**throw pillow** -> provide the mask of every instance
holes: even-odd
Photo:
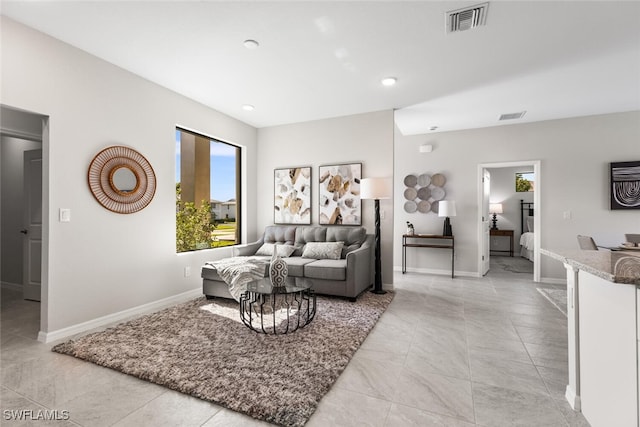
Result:
[[[331,259],[336,260],[341,258],[342,249],[345,243],[341,241],[339,242],[308,242],[305,246],[302,256],[303,258],[324,259]]]
[[[285,258],[290,256],[295,251],[295,247],[291,245],[284,245],[280,244],[276,246],[278,247],[277,251],[278,256]],[[273,249],[276,245],[272,243],[265,243],[256,251],[255,255],[262,256],[269,256],[273,255]]]

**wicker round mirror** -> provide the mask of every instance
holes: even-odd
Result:
[[[89,166],[88,179],[90,190],[98,202],[107,209],[114,212],[126,214],[133,213],[143,209],[151,202],[155,193],[156,185],[156,178],[152,167],[144,156],[131,148],[122,146],[113,146],[105,149],[96,155]]]

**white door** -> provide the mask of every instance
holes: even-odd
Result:
[[[483,192],[481,213],[482,217],[482,275],[484,275],[490,270],[490,217],[489,213],[490,193],[490,173],[487,169],[483,169],[483,176],[482,180],[483,186]]]
[[[42,226],[42,150],[30,150],[24,152],[24,162],[23,177],[24,193],[23,219],[24,228],[20,231],[24,234],[23,243],[23,295],[24,299],[40,301],[41,295]]]

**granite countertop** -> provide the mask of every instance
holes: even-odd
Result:
[[[553,250],[541,249],[541,254],[545,255],[609,281],[617,283],[640,285],[640,251],[613,251],[601,250],[595,251],[589,250],[567,249]]]

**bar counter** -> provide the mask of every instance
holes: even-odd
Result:
[[[639,382],[640,365],[640,250],[607,251],[603,250],[553,250],[541,249],[541,253],[563,263],[567,273],[567,295],[568,383],[565,396],[574,410],[581,411],[592,427],[636,427],[640,426],[638,412],[640,405]]]
[[[625,284],[640,285],[640,250],[628,250],[612,251],[602,250],[598,251],[565,249],[559,250],[553,250],[541,249],[540,253],[569,265],[579,270],[585,271],[611,282]]]

